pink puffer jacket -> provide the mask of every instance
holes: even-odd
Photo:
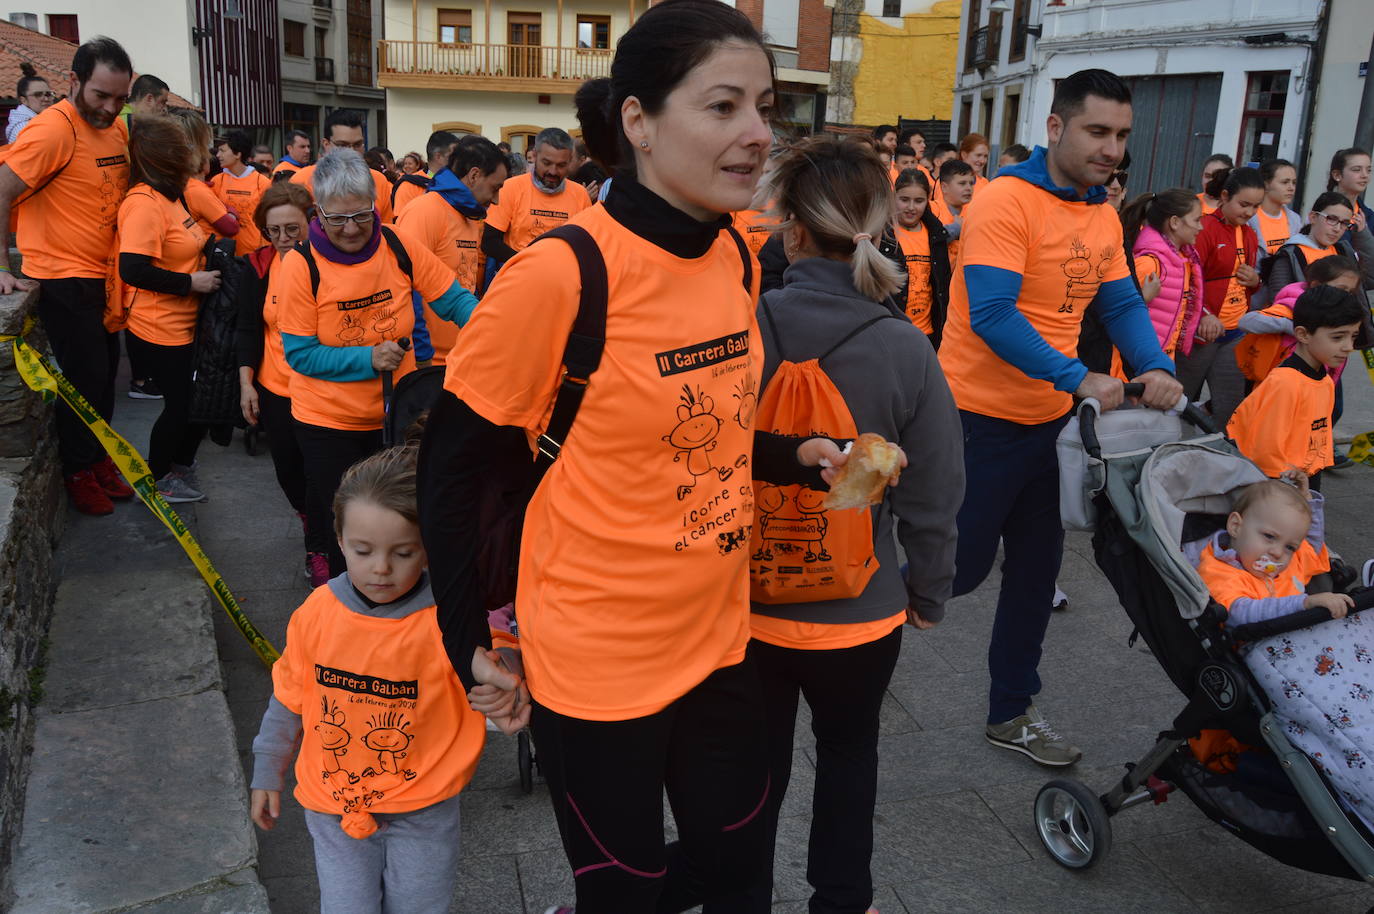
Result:
[[[1154,256],[1161,265],[1161,288],[1159,293],[1148,305],[1152,322],[1162,347],[1166,345],[1178,321],[1180,308],[1186,309],[1183,324],[1179,334],[1177,349],[1184,356],[1191,352],[1195,334],[1203,312],[1202,303],[1203,275],[1200,261],[1194,246],[1186,245],[1180,250],[1163,237],[1161,233],[1147,224],[1142,226],[1133,248],[1135,258],[1147,254]],[[1184,302],[1184,269],[1192,271],[1193,277],[1189,292]]]

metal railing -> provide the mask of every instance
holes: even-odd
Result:
[[[966,67],[982,69],[999,62],[1001,47],[1001,23],[1000,17],[996,24],[983,27],[976,30],[970,35],[967,50]]]
[[[493,78],[562,79],[579,82],[609,75],[613,51],[580,48],[476,43],[466,44],[383,40],[379,42],[378,65],[379,74],[415,74],[477,79]]]

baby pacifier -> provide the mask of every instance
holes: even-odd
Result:
[[[1266,576],[1271,576],[1277,573],[1280,569],[1280,565],[1271,557],[1265,554],[1257,559],[1252,566],[1255,571]]]

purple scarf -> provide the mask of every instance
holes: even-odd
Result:
[[[318,218],[312,219],[309,226],[309,240],[312,247],[330,262],[346,265],[355,265],[363,263],[371,259],[378,249],[381,239],[379,227],[381,223],[380,214],[374,209],[372,235],[362,249],[355,253],[348,253],[338,250],[329,239]]]

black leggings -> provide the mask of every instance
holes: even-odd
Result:
[[[259,423],[266,434],[278,484],[294,511],[305,515],[307,508],[307,489],[303,458],[291,415],[291,402],[289,398],[277,395],[255,381],[254,385],[259,397]]]
[[[712,901],[735,894],[754,880],[763,856],[763,810],[769,791],[765,759],[765,735],[760,685],[751,661],[720,669],[659,713],[624,721],[592,721],[565,716],[535,704],[531,724],[540,767],[546,778],[565,853],[575,876],[577,914],[646,914],[682,911],[706,901],[705,912],[715,912]],[[679,841],[665,847],[662,803],[665,787],[678,829]]]
[[[382,430],[355,431],[339,430],[310,425],[293,420],[296,438],[302,455],[306,486],[305,500],[307,520],[306,549],[312,553],[325,553],[328,557],[331,577],[344,572],[346,566],[334,532],[333,498],[346,471],[355,463],[382,449]]]
[[[792,769],[794,732],[799,697],[804,697],[812,713],[812,730],[816,740],[816,769],[808,852],[807,878],[814,890],[808,907],[811,914],[862,914],[871,906],[873,889],[870,866],[873,843],[873,817],[876,799],[880,708],[901,648],[901,625],[889,634],[873,642],[849,648],[828,650],[802,650],[779,647],[754,639],[748,653],[758,667],[766,703],[771,791],[766,813],[766,847],[758,877],[744,894],[712,910],[734,914],[765,914],[771,910],[772,868],[778,819]]]
[[[206,433],[206,426],[193,424],[189,420],[192,395],[192,357],[194,345],[165,346],[147,342],[130,331],[126,338],[131,360],[136,361],[163,393],[163,408],[151,431],[148,459],[149,467],[155,479],[161,479],[175,464],[189,467],[195,460],[198,448]]]
[[[41,280],[37,310],[58,368],[96,411],[107,421],[111,421],[114,404],[113,373],[118,361],[118,336],[107,332],[103,324],[105,301],[104,280],[91,278]],[[61,406],[55,411],[63,475],[70,475],[88,468],[106,456],[100,443],[74,410]]]

